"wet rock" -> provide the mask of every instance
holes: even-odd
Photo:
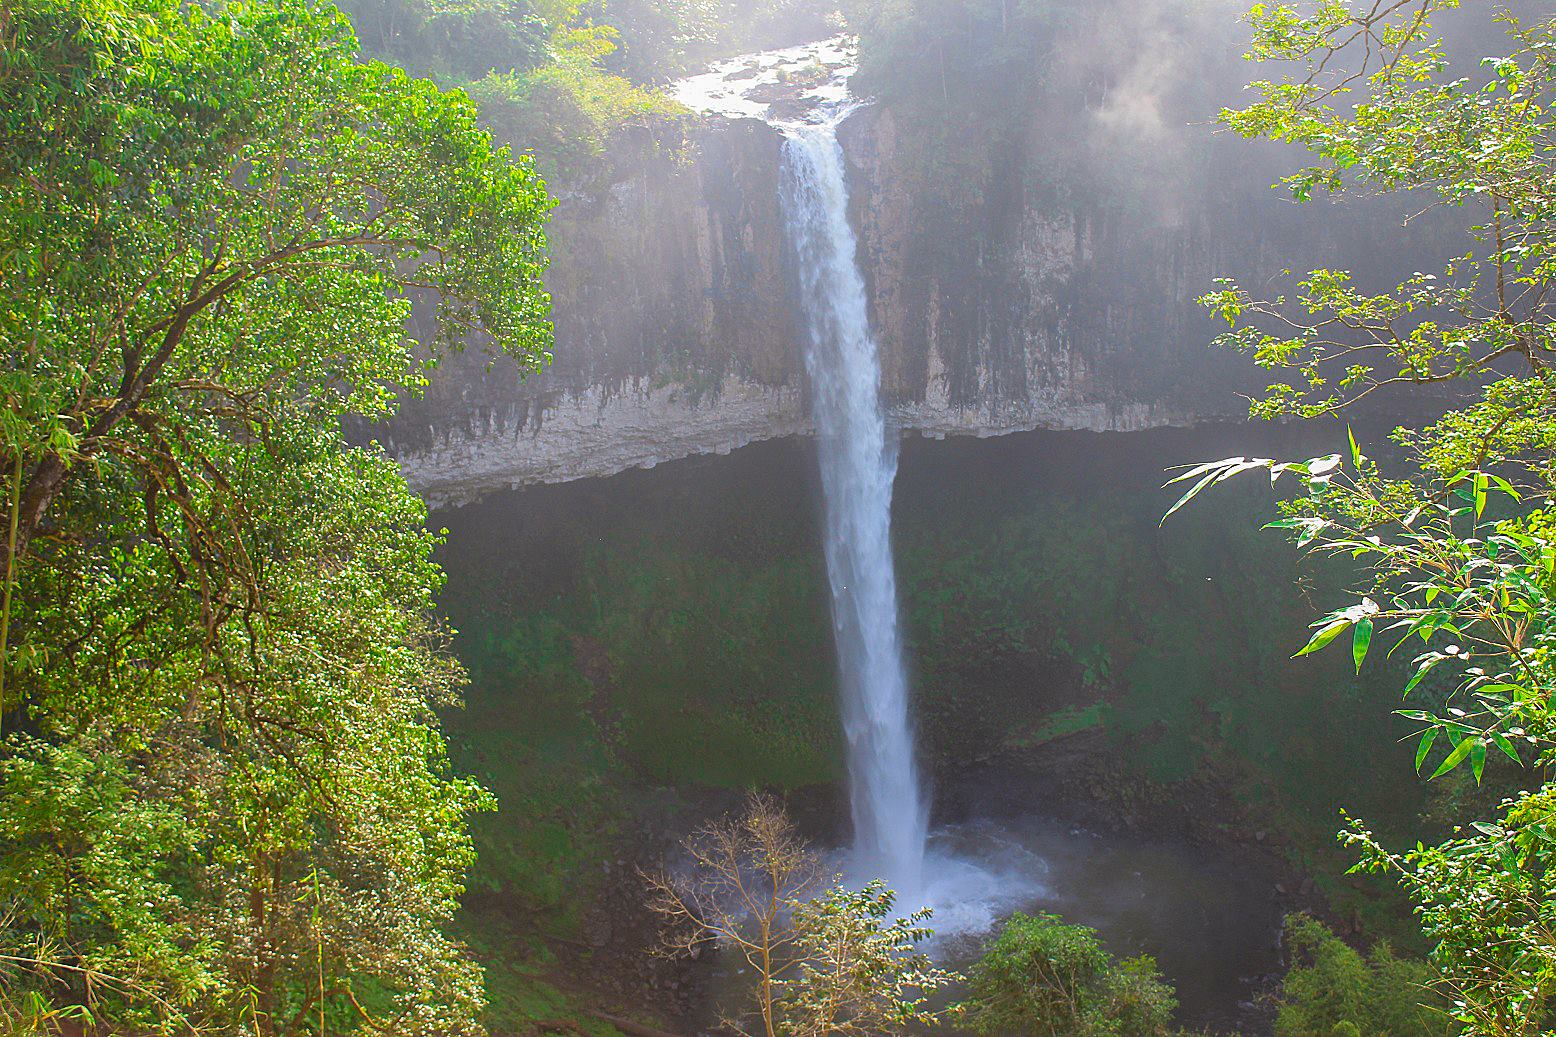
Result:
[[[793,102],[801,98],[807,92],[804,87],[788,82],[776,82],[757,86],[746,93],[750,99],[759,103]]]
[[[793,121],[802,120],[817,108],[816,102],[810,98],[802,97],[793,99],[781,100],[770,105],[768,110],[770,118],[786,121]]]

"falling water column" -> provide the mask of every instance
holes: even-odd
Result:
[[[907,905],[916,902],[920,892],[927,820],[925,798],[916,771],[890,539],[890,514],[897,450],[888,437],[880,401],[880,365],[875,341],[870,331],[864,283],[857,261],[855,236],[849,223],[844,159],[833,122],[786,129],[783,197],[785,216],[798,260],[800,287],[810,337],[805,360],[811,384],[825,507],[825,547],[840,668],[855,839],[855,869],[862,877],[884,879]]]

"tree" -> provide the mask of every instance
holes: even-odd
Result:
[[[971,995],[965,1005],[973,1031],[982,1034],[1022,1033],[1050,1037],[1159,1037],[1170,1032],[1170,1020],[1177,1003],[1171,987],[1163,982],[1152,958],[1145,956],[1116,961],[1103,948],[1095,930],[1065,923],[1055,914],[1029,915],[1018,912],[1010,917],[970,971]]]
[[[671,924],[663,946],[668,953],[693,953],[708,943],[734,948],[757,978],[755,1001],[765,1037],[776,1037],[780,1030],[779,984],[799,937],[784,924],[790,905],[821,889],[825,877],[819,858],[797,835],[778,801],[769,796],[752,793],[743,817],[712,821],[682,843],[692,865],[689,873],[645,875],[650,893],[649,907]],[[736,1019],[724,1020],[733,1030],[744,1033]]]
[[[938,968],[916,947],[933,934],[924,924],[932,913],[923,908],[904,916],[895,915],[895,895],[878,880],[857,891],[835,886],[811,900],[792,903],[797,971],[784,985],[781,1002],[787,1016],[785,1032],[796,1037],[819,1037],[902,1033],[938,1022],[941,1014],[926,1008],[931,993],[961,978],[952,972]]]
[[[720,20],[721,6],[711,0],[595,0],[589,6],[600,20],[620,29],[621,47],[607,58],[607,66],[637,83],[662,83],[687,72],[691,55],[711,49],[722,30],[727,28]]]
[[[343,0],[338,6],[349,16],[365,52],[415,72],[448,76],[458,81],[478,79],[490,71],[524,71],[544,64],[548,58],[547,45],[552,28],[528,0]]]
[[[1292,965],[1281,987],[1275,1024],[1276,1037],[1325,1037],[1352,1032],[1379,1037],[1431,1037],[1451,1034],[1457,1029],[1431,988],[1436,975],[1424,962],[1396,957],[1387,943],[1379,942],[1366,957],[1342,941],[1317,920],[1304,915],[1292,915],[1285,920],[1284,947]]]
[[[939,1015],[925,1006],[930,994],[959,977],[938,968],[914,948],[931,934],[922,924],[929,911],[894,917],[894,894],[877,882],[858,892],[831,884],[819,858],[795,832],[781,805],[770,796],[752,793],[742,816],[712,822],[684,842],[691,864],[685,872],[648,874],[649,906],[670,924],[663,948],[671,954],[695,953],[707,943],[737,952],[755,978],[751,997],[764,1037],[825,1037],[829,1034],[889,1034],[936,1022]],[[725,1015],[724,1025],[743,1037],[749,1033],[743,1012]]]
[[[455,703],[462,675],[431,612],[439,576],[422,506],[380,449],[345,443],[342,418],[386,416],[442,352],[472,342],[530,368],[546,361],[550,334],[543,288],[545,189],[530,166],[493,148],[468,101],[384,65],[357,62],[351,29],[331,6],[306,0],[196,6],[164,0],[31,0],[0,12],[0,397],[0,459],[7,476],[4,603],[0,612],[0,909],[7,944],[43,948],[23,977],[57,1006],[136,1033],[244,1026],[264,1035],[309,1029],[473,1032],[481,1001],[479,970],[444,932],[471,856],[465,816],[491,803],[479,786],[450,774],[434,709]],[[414,302],[437,333],[419,345],[404,330]]]
[[[10,354],[4,389],[11,413],[3,448],[23,471],[13,537],[0,552],[0,567],[10,571],[74,475],[106,456],[146,471],[163,427],[180,411],[263,425],[273,401],[313,395],[321,412],[384,413],[393,397],[385,382],[417,379],[401,332],[413,289],[434,292],[442,341],[450,346],[472,332],[530,367],[544,360],[550,337],[542,291],[544,188],[525,166],[492,149],[467,102],[381,64],[357,64],[349,26],[331,8],[312,3],[180,9],[177,4],[35,0],[13,14],[0,93],[5,106],[0,171],[0,254],[5,256],[3,332]],[[340,356],[345,340],[361,347]]]
[[[1427,430],[1420,446],[1436,473],[1451,475],[1466,464],[1496,462],[1526,449],[1544,449],[1547,442],[1551,305],[1546,288],[1552,272],[1550,123],[1547,104],[1556,81],[1548,51],[1553,32],[1550,22],[1527,28],[1503,14],[1513,52],[1484,60],[1482,76],[1448,79],[1449,60],[1428,19],[1458,5],[1457,0],[1396,0],[1352,10],[1348,4],[1326,4],[1315,18],[1300,18],[1288,9],[1255,9],[1252,59],[1301,62],[1306,72],[1279,83],[1255,82],[1262,99],[1244,109],[1223,111],[1222,123],[1244,136],[1296,144],[1308,149],[1316,161],[1284,179],[1293,197],[1304,202],[1316,192],[1421,192],[1413,218],[1437,206],[1473,213],[1472,248],[1449,262],[1441,275],[1419,273],[1390,292],[1361,291],[1348,271],[1314,270],[1299,282],[1297,298],[1258,299],[1229,280],[1204,301],[1232,325],[1220,344],[1247,353],[1264,369],[1292,372],[1293,379],[1272,386],[1252,412],[1263,417],[1338,413],[1384,387],[1491,381],[1478,405],[1456,409],[1446,423]],[[1353,109],[1341,104],[1359,89],[1366,95]]]
[[[1319,620],[1300,657],[1344,639],[1359,670],[1379,633],[1392,632],[1390,654],[1419,639],[1403,716],[1420,724],[1415,763],[1437,777],[1466,765],[1479,783],[1498,756],[1516,765],[1549,766],[1556,734],[1549,702],[1556,683],[1550,660],[1556,544],[1547,509],[1553,481],[1552,273],[1551,100],[1556,88],[1556,22],[1526,26],[1503,13],[1510,52],[1485,58],[1476,76],[1455,78],[1431,21],[1457,0],[1393,0],[1381,3],[1323,2],[1313,14],[1262,5],[1251,12],[1255,60],[1293,62],[1299,69],[1282,80],[1257,82],[1258,101],[1221,119],[1241,135],[1301,145],[1314,160],[1285,181],[1299,202],[1317,193],[1410,192],[1412,212],[1436,206],[1471,214],[1470,248],[1437,274],[1418,274],[1387,292],[1364,291],[1347,271],[1315,270],[1300,280],[1296,297],[1259,298],[1228,280],[1203,301],[1229,322],[1221,342],[1284,376],[1251,406],[1256,417],[1331,415],[1399,387],[1443,385],[1459,393],[1439,420],[1393,434],[1409,463],[1396,473],[1364,455],[1353,435],[1341,452],[1300,462],[1238,457],[1195,467],[1176,478],[1190,486],[1168,514],[1210,487],[1249,470],[1296,482],[1303,495],[1284,504],[1285,517],[1273,523],[1309,550],[1361,559],[1370,577],[1349,602]],[[1357,821],[1344,835],[1364,856],[1359,868],[1394,874],[1413,897],[1455,1019],[1471,1034],[1522,1035],[1547,1026],[1556,985],[1556,940],[1545,877],[1553,860],[1547,834],[1553,787],[1505,800],[1498,817],[1466,820],[1460,834],[1440,845],[1393,853]]]

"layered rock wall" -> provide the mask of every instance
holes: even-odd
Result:
[[[464,503],[492,489],[597,476],[697,453],[725,451],[755,440],[803,432],[806,427],[795,311],[788,301],[784,235],[778,203],[779,137],[760,121],[707,122],[688,117],[629,132],[602,161],[612,175],[604,187],[561,199],[548,228],[553,260],[547,277],[556,323],[555,360],[545,371],[524,377],[511,365],[470,352],[443,361],[424,399],[412,400],[379,436],[400,461],[412,484],[435,504]]]
[[[1038,124],[1031,138],[997,149],[969,196],[948,204],[923,189],[924,154],[891,110],[870,106],[843,127],[863,268],[868,279],[890,414],[899,427],[932,435],[991,435],[1036,428],[1128,431],[1235,415],[1245,406],[1234,391],[1254,387],[1249,365],[1206,347],[1216,329],[1193,300],[1224,273],[1262,274],[1368,248],[1369,219],[1290,206],[1269,190],[1269,172],[1228,166],[1227,183],[1208,183],[1180,162],[1114,189],[1071,183],[1061,191]],[[436,505],[467,502],[495,489],[584,478],[810,431],[803,359],[803,327],[793,299],[789,252],[779,201],[781,138],[760,121],[688,118],[630,132],[605,159],[605,186],[562,200],[550,225],[557,360],[545,372],[527,377],[475,354],[446,360],[428,392],[377,434],[398,458],[414,486]]]

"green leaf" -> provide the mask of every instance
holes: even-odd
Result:
[[[1212,462],[1207,462],[1192,466],[1185,471],[1169,480],[1165,485],[1169,486],[1179,482],[1188,481],[1208,472],[1218,472],[1232,466],[1247,461],[1245,456],[1236,456]]]
[[[1434,727],[1428,730],[1421,738],[1415,755],[1415,770],[1419,774],[1431,748],[1439,735],[1440,729]]]
[[[1363,458],[1358,443],[1350,426],[1348,424],[1347,431],[1353,465],[1360,469]]]
[[[1353,636],[1352,653],[1358,675],[1366,657],[1371,642],[1373,630],[1373,621],[1369,618],[1363,618],[1356,624]]]
[[[1334,640],[1338,635],[1351,626],[1351,619],[1342,618],[1332,622],[1318,630],[1303,649],[1294,655],[1294,659],[1314,653],[1325,647]]]
[[[1488,475],[1489,478],[1499,489],[1516,502],[1520,502],[1522,499],[1520,493],[1504,478],[1494,475]]]
[[[1448,755],[1431,776],[1431,779],[1435,779],[1455,769],[1470,753],[1473,747],[1478,743],[1478,739],[1466,738],[1459,742],[1452,752]]]
[[[1491,737],[1495,745],[1516,764],[1523,766],[1522,761],[1515,748],[1509,740],[1504,736],[1498,733],[1493,733]]]
[[[1306,463],[1307,474],[1315,479],[1331,473],[1340,466],[1341,458],[1337,453],[1311,459]]]
[[[1197,482],[1164,514],[1160,524],[1165,524],[1166,520],[1191,500],[1203,489],[1216,480],[1220,472],[1212,470]]]

